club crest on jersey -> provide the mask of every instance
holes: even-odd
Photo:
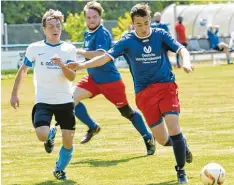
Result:
[[[88,41],[85,41],[84,46],[87,47],[88,47],[89,43]]]
[[[152,49],[151,46],[146,47],[148,46],[144,46],[143,50],[144,50],[145,53],[151,53]]]

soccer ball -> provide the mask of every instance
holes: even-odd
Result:
[[[200,26],[206,26],[207,22],[207,19],[203,18],[201,18],[199,22],[200,22]]]
[[[216,163],[210,163],[205,166],[202,168],[200,176],[202,181],[204,185],[222,185],[224,183],[225,177],[225,172],[224,168],[220,165]]]

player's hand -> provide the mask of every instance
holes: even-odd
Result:
[[[11,105],[14,109],[19,108],[19,100],[18,96],[11,96],[10,103]]]
[[[60,68],[62,68],[66,65],[64,63],[59,56],[55,55],[50,59],[53,63],[57,64]]]
[[[73,70],[77,70],[76,69],[78,65],[78,63],[76,62],[71,62],[67,64],[66,63],[66,67]]]
[[[194,66],[183,66],[183,68],[186,73],[190,73],[194,70]]]
[[[84,69],[83,66],[83,65],[84,64],[75,62],[71,62],[67,64],[66,63],[66,67],[67,67],[73,70],[80,70]]]

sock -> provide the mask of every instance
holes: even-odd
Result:
[[[56,162],[56,166],[55,171],[60,171],[65,169],[69,163],[72,157],[73,147],[70,149],[66,149],[62,146],[60,149],[58,160]]]
[[[179,169],[183,169],[184,165],[185,165],[186,155],[186,146],[184,138],[182,133],[177,134],[179,135],[171,136],[171,137],[173,145],[174,154],[176,159],[177,165]]]
[[[79,102],[80,103],[76,105],[75,110],[75,116],[82,122],[90,128],[88,129],[95,129],[97,127],[97,123],[96,125],[95,121],[92,120],[88,114],[87,110],[83,103]]]
[[[164,145],[165,146],[173,146],[172,140],[170,136],[169,135],[168,140]]]
[[[227,58],[227,62],[229,65],[230,61],[230,58]]]
[[[50,129],[50,130],[47,140],[50,139],[54,139],[56,134],[56,127],[54,126],[53,125]]]
[[[131,121],[133,125],[142,136],[144,140],[147,140],[151,138],[152,136],[151,134],[147,129],[142,117],[137,111],[134,111],[134,115],[132,117]]]

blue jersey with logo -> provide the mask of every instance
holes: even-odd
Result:
[[[167,24],[161,23],[159,23],[153,22],[151,25],[152,28],[158,28],[163,29],[168,32],[169,32],[169,30]]]
[[[92,31],[86,31],[84,35],[84,49],[88,51],[93,51],[98,50],[107,51],[111,48],[112,42],[112,37],[109,31],[101,25],[97,28],[97,29],[91,32]],[[113,82],[121,79],[121,76],[113,62],[109,62],[104,65],[99,67],[87,69],[88,73],[95,82],[99,84]]]
[[[169,49],[175,52],[179,50],[183,46],[176,41],[171,37],[169,33],[164,30],[155,28],[156,29],[151,29],[150,37],[149,35],[147,38],[141,38],[137,36],[135,32],[130,33],[125,36],[110,49],[107,53],[112,59],[116,58],[121,55],[124,55],[130,67],[130,70],[132,74],[134,83],[135,91],[137,93],[141,91],[151,84],[158,83],[175,82],[175,76],[172,72],[170,66],[170,62],[165,52]]]
[[[215,48],[217,47],[220,41],[219,42],[219,38],[217,34],[218,34],[218,30],[217,28],[213,34],[209,29],[207,32],[210,44],[210,47],[214,49]]]

